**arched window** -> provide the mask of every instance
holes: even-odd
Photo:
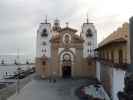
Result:
[[[46,52],[46,48],[41,50],[43,51],[41,52]]]
[[[122,64],[123,62],[123,52],[121,48],[118,52],[119,58],[119,64]]]
[[[106,60],[109,60],[109,52],[107,51],[106,55],[107,53],[106,58],[107,56]]]
[[[92,37],[93,35],[91,29],[88,29],[86,33],[86,37]]]
[[[115,52],[111,51],[111,61],[114,62],[114,53]]]
[[[42,45],[46,46],[44,45],[48,44],[44,41],[42,43]]]
[[[88,43],[88,46],[92,45],[91,44],[90,40]]]
[[[65,35],[65,43],[69,43],[70,40],[69,35]]]
[[[43,29],[41,36],[43,37],[47,37],[48,36],[47,31],[46,29]]]
[[[63,42],[67,44],[71,42],[71,35],[67,33],[65,33],[63,37]]]

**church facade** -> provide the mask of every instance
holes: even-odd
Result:
[[[47,18],[46,21],[44,23],[40,23],[40,25],[37,31],[37,35],[36,52],[36,71],[42,78],[55,77],[62,77],[66,78],[75,77],[84,77],[95,76],[96,68],[95,63],[96,62],[88,58],[95,57],[94,50],[97,46],[97,33],[94,24],[89,22],[87,18],[87,22],[83,23],[80,34],[77,34],[78,31],[68,26],[68,22],[66,25],[66,27],[62,28],[58,19],[54,20],[54,23],[52,24],[47,22]]]

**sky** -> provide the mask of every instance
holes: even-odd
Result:
[[[128,22],[129,18],[133,15],[133,0],[0,0],[0,54],[15,54],[19,51],[21,54],[28,55],[35,55],[36,47],[36,32],[38,28],[39,24],[45,20],[45,16],[48,16],[48,20],[51,24],[56,17],[60,20],[62,26],[64,26],[65,22],[69,22],[69,26],[73,28],[76,28],[80,33],[81,27],[81,25],[86,21],[86,17],[88,14],[89,21],[94,23],[95,26],[97,30],[98,38],[98,43],[102,40],[112,32],[122,25],[124,22]]]

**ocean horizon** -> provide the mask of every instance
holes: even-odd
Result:
[[[20,56],[16,55],[0,55],[0,65],[3,61],[5,65],[6,63],[7,65],[10,64],[14,64],[16,62],[20,64],[26,64],[28,60],[29,63],[34,63],[35,61],[35,56],[31,55],[18,55]]]

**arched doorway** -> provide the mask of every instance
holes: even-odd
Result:
[[[122,64],[123,62],[123,52],[121,48],[118,52],[119,56],[119,64]]]
[[[72,64],[71,55],[67,53],[66,52],[63,56],[62,67],[62,77],[65,78],[70,78],[71,76],[71,70]]]

